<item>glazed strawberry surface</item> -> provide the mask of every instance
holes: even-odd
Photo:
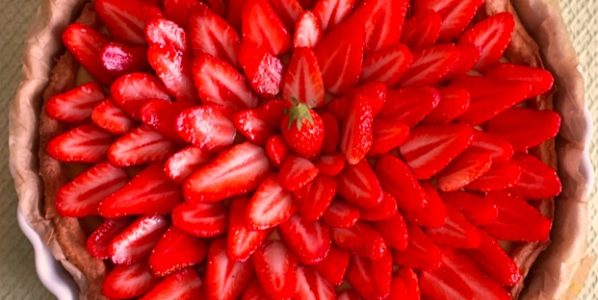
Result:
[[[527,151],[557,136],[561,116],[551,111],[539,111],[527,106],[525,101],[552,91],[552,74],[542,69],[508,63],[503,57],[515,25],[511,13],[483,14],[484,0],[356,0],[206,0],[123,1],[96,0],[95,7],[109,34],[80,24],[69,24],[62,37],[66,48],[96,80],[51,98],[45,107],[48,116],[71,127],[46,145],[48,155],[64,163],[84,163],[90,167],[61,188],[56,196],[56,209],[65,217],[100,216],[104,221],[86,241],[89,253],[110,267],[102,291],[110,299],[429,299],[511,299],[509,291],[524,275],[501,242],[547,242],[552,222],[536,209],[538,202],[559,195],[562,186],[555,171]]]

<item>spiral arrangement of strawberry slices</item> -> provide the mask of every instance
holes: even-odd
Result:
[[[538,211],[538,202],[558,195],[562,188],[556,172],[528,151],[557,135],[561,119],[556,112],[536,109],[526,101],[552,91],[553,79],[547,70],[506,62],[503,57],[516,23],[511,13],[484,14],[484,0],[298,0],[147,0],[97,0],[93,5],[107,31],[73,22],[61,36],[67,49],[95,80],[51,98],[45,107],[48,116],[67,125],[68,130],[47,144],[47,154],[58,161],[89,166],[56,194],[56,208],[63,217],[101,216],[103,222],[86,241],[90,255],[106,262],[109,272],[102,287],[105,296],[112,299],[200,299],[215,300],[294,299],[298,300],[419,299],[512,299],[508,290],[522,279],[520,268],[509,255],[508,242],[546,242],[553,222]]]

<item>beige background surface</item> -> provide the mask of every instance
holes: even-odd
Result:
[[[0,299],[13,299],[17,300],[34,299],[55,299],[37,279],[34,263],[34,254],[31,246],[19,229],[16,218],[17,200],[9,172],[7,159],[8,155],[7,137],[8,133],[8,106],[16,90],[20,77],[20,64],[23,42],[29,26],[35,14],[39,0],[0,0],[0,83],[4,86],[0,90],[0,128],[3,142],[0,146],[0,157],[4,158],[0,162]],[[592,112],[594,124],[598,123],[598,0],[560,0],[564,16],[568,24],[570,33],[586,77],[586,97],[587,105]],[[590,248],[595,254],[598,248],[598,204],[595,200],[598,189],[595,185],[591,195],[590,213],[592,217],[590,237]],[[598,267],[594,267],[586,285],[579,299],[584,300],[598,299]],[[595,169],[598,169],[598,137],[592,141],[591,153]]]

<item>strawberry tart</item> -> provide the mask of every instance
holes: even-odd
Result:
[[[431,300],[484,299],[553,299],[557,293],[539,285],[534,269],[550,259],[550,239],[562,239],[555,197],[579,196],[569,184],[572,176],[556,144],[570,145],[571,125],[555,93],[569,89],[559,73],[545,68],[545,52],[536,44],[547,36],[531,37],[526,29],[540,24],[523,23],[517,13],[530,8],[520,4],[517,10],[506,0],[207,0],[95,0],[71,12],[77,19],[62,29],[61,40],[66,50],[58,56],[44,91],[39,123],[38,161],[43,190],[40,203],[42,215],[52,229],[49,235],[78,279],[81,299],[294,299],[298,300],[419,299]]]

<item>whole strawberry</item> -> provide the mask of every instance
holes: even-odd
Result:
[[[284,139],[291,149],[298,155],[308,159],[312,159],[317,158],[320,154],[322,149],[324,138],[324,123],[322,118],[305,104],[297,101],[293,99],[295,103],[286,113],[281,122],[281,130]]]

